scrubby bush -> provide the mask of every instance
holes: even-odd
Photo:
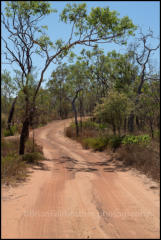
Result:
[[[114,136],[110,136],[109,141],[110,142],[108,142],[110,147],[115,151],[119,146],[120,148],[120,146],[122,142],[123,137],[112,135]]]
[[[106,97],[102,99],[102,103],[98,103],[95,108],[94,111],[94,116],[96,119],[97,120],[104,121],[102,122],[107,123],[112,126],[113,132],[113,134],[116,134],[116,130],[117,130],[119,135],[120,135],[120,132],[124,125],[124,120],[129,114],[132,110],[133,110],[134,106],[131,100],[128,95],[122,92],[119,92],[115,90],[110,90],[107,97]]]
[[[99,123],[92,121],[89,119],[87,120],[82,122],[82,128],[84,129],[88,129],[88,130],[92,129],[99,130],[107,128],[107,125],[103,123]],[[71,123],[70,127],[73,128],[75,128],[75,123]],[[81,123],[79,122],[78,126],[81,127]]]
[[[84,148],[89,149],[87,148],[91,148],[95,150],[96,151],[103,151],[106,147],[108,143],[109,139],[105,137],[104,138],[98,137],[96,138],[87,138],[83,139],[83,142],[82,143]]]
[[[10,154],[2,158],[1,165],[1,175],[2,181],[6,181],[10,179],[14,179],[19,180],[24,179],[26,170],[26,166],[24,162],[22,160],[18,154]]]
[[[99,124],[90,120],[85,120],[87,121],[82,122],[82,127],[86,129],[99,129]]]
[[[148,176],[154,178],[152,179],[159,180],[160,178],[160,158],[159,153],[147,148],[144,146],[137,144],[130,144],[126,145],[122,145],[117,151],[117,154],[119,158],[124,164],[126,166],[130,166],[135,168],[144,173]]]
[[[10,129],[5,129],[4,131],[4,135],[5,137],[10,136],[14,136],[17,131],[17,127],[14,125],[15,126],[11,126]]]
[[[40,161],[45,159],[43,155],[42,154],[42,148],[39,146],[35,144],[34,147],[35,152],[33,152],[33,144],[32,139],[28,139],[25,150],[26,153],[22,156],[19,156],[18,151],[19,153],[19,139],[18,137],[13,139],[8,139],[2,138],[1,143],[1,153],[2,157],[1,166],[1,174],[2,182],[4,183],[8,182],[9,184],[16,183],[18,179],[19,180],[24,180],[27,174],[27,168],[28,164],[38,165]]]
[[[35,164],[39,162],[37,161],[44,160],[44,157],[41,153],[37,152],[33,152],[31,153],[27,153],[22,156],[22,160],[26,162],[26,163],[30,163]]]

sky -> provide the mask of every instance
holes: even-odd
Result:
[[[154,36],[156,37],[160,36],[160,1],[50,1],[53,8],[57,9],[58,13],[53,13],[43,19],[41,23],[43,25],[48,25],[48,30],[47,32],[51,39],[51,40],[55,41],[62,38],[62,39],[66,40],[70,34],[71,30],[71,25],[63,23],[59,20],[59,15],[62,11],[67,3],[87,3],[87,12],[90,12],[91,8],[100,7],[108,7],[112,10],[116,10],[120,14],[119,17],[128,16],[132,20],[134,24],[141,27],[144,33],[146,33],[149,27],[154,32]],[[125,47],[110,43],[107,43],[99,45],[101,49],[104,49],[105,54],[110,51],[115,50],[118,52],[123,53],[126,51],[127,47],[126,45]],[[38,78],[40,72],[43,65],[43,60],[38,56],[33,59],[34,64],[38,72]],[[48,68],[44,76],[46,80],[49,79],[52,72],[57,66],[52,63]],[[13,75],[13,69],[18,69],[15,64],[10,65],[2,64],[2,70],[6,69],[11,72],[12,77]],[[158,68],[159,64],[159,50],[153,57],[153,62]],[[74,48],[74,52],[77,54],[86,46],[82,46],[78,45]],[[2,36],[6,34],[5,30],[2,27]],[[155,41],[150,43],[153,46],[157,46]],[[2,1],[2,10],[5,3]],[[132,41],[131,37],[128,42],[130,43]],[[67,57],[64,61],[68,61]],[[2,62],[3,64],[3,57]],[[3,43],[2,46],[3,49]]]

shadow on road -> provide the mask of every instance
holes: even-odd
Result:
[[[35,165],[31,167],[33,168],[31,169],[35,170],[39,170],[48,171],[51,169],[44,163],[40,162]]]
[[[77,160],[67,156],[62,156],[61,158],[57,159],[52,159],[57,162],[55,163],[58,164],[67,164],[67,166],[65,166],[66,169],[71,172],[95,172],[99,170],[100,170],[100,167],[104,167],[105,168],[101,168],[104,172],[113,172],[120,171],[125,172],[129,170],[129,168],[123,165],[123,164],[113,160],[112,158],[104,161],[93,162],[89,162],[89,161],[81,163]],[[79,164],[83,165],[86,167],[79,167]]]
[[[71,167],[67,167],[65,168],[69,171],[80,172],[91,172],[98,171],[98,169],[92,168],[83,168]]]

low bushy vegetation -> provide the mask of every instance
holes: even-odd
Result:
[[[160,173],[159,148],[154,148],[157,144],[148,134],[136,135],[124,135],[122,136],[110,134],[107,128],[105,127],[101,129],[99,124],[88,120],[83,123],[83,127],[79,137],[76,137],[75,129],[75,125],[72,123],[66,130],[66,134],[67,136],[76,140],[80,142],[85,149],[93,149],[94,151],[98,151],[111,150],[116,153],[113,155],[119,160],[126,166],[133,167],[141,171],[151,177],[155,180],[160,180]]]
[[[149,135],[145,134],[146,135],[133,136],[135,135],[127,135],[122,138],[122,144],[143,144],[147,145],[150,141],[151,139]]]
[[[82,143],[83,147],[87,149],[90,148],[94,149],[96,151],[103,151],[106,147],[108,143],[108,141],[109,139],[105,137],[97,137],[95,138],[86,138],[82,140]]]
[[[14,184],[17,182],[25,180],[27,176],[27,168],[30,166],[39,164],[39,162],[45,159],[42,153],[42,151],[41,147],[35,144],[33,149],[33,143],[31,139],[28,140],[26,144],[26,152],[25,154],[21,156],[18,154],[19,148],[19,139],[17,138],[11,139],[7,139],[3,138],[1,142],[1,153],[2,157],[1,166],[1,173],[2,183]]]
[[[160,179],[160,160],[159,153],[151,149],[149,149],[138,144],[132,144],[128,145],[122,145],[119,149],[118,147],[117,153],[118,159],[123,162],[124,165],[127,166],[133,167],[140,171],[144,173],[149,177],[150,177],[155,180],[159,181]]]
[[[17,181],[24,180],[26,176],[27,172],[26,171],[26,165],[24,161],[22,161],[21,157],[14,153],[15,154],[9,154],[6,156],[2,157],[1,164],[1,173],[2,183],[15,183],[15,181]]]
[[[5,129],[4,132],[4,137],[10,136],[14,136],[18,131],[17,126],[13,125],[15,126],[11,126],[10,129]]]
[[[45,159],[43,155],[41,153],[37,152],[29,152],[31,153],[27,153],[22,156],[22,160],[27,163],[36,164],[40,161]]]

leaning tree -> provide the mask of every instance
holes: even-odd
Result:
[[[110,43],[112,42],[125,44],[125,39],[128,35],[132,35],[136,27],[128,17],[119,18],[117,11],[110,11],[109,7],[103,8],[98,7],[92,8],[91,12],[87,14],[86,4],[72,4],[74,5],[67,4],[60,16],[61,21],[71,24],[71,32],[67,41],[59,40],[52,42],[47,34],[46,35],[47,26],[40,26],[40,19],[54,11],[51,7],[51,4],[46,1],[6,1],[5,16],[2,12],[2,23],[8,33],[8,37],[2,36],[6,51],[4,54],[8,63],[11,64],[16,63],[21,70],[22,74],[21,83],[22,89],[25,96],[26,105],[25,106],[25,114],[20,139],[20,148],[19,153],[24,155],[25,143],[29,135],[29,127],[34,115],[35,103],[39,90],[44,78],[45,73],[51,63],[56,63],[68,54],[73,47],[79,44],[82,45],[94,47],[96,43]],[[30,90],[29,85],[31,70],[34,64],[33,63],[34,55],[38,55],[41,57],[44,64],[40,72],[40,76],[31,101],[30,97]]]

